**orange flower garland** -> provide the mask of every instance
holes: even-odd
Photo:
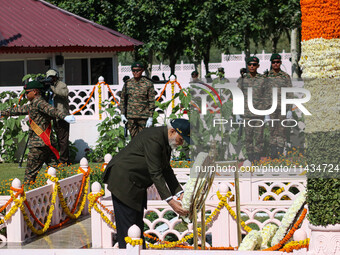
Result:
[[[302,41],[308,40],[316,38],[322,38],[327,39],[340,38],[340,0],[329,0],[325,1],[315,0],[301,0],[300,2],[302,17],[301,15],[302,25]]]
[[[262,250],[265,251],[275,251],[281,248],[293,235],[298,228],[300,224],[301,224],[305,217],[307,213],[307,209],[305,208],[304,208],[299,218],[292,228],[291,229],[283,239],[277,244],[269,248]]]

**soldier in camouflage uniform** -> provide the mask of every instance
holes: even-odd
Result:
[[[263,141],[263,133],[264,127],[263,122],[259,121],[252,121],[251,125],[257,127],[251,127],[247,125],[249,120],[254,119],[264,120],[264,117],[253,114],[248,108],[248,89],[250,86],[253,90],[252,94],[253,96],[253,105],[255,109],[260,110],[267,109],[268,105],[267,92],[268,88],[266,86],[266,79],[263,75],[258,73],[257,70],[259,66],[259,59],[256,56],[250,57],[246,60],[249,72],[244,75],[238,79],[238,87],[242,90],[244,97],[244,110],[245,108],[244,116],[244,121],[240,116],[236,116],[236,121],[240,123],[241,122],[245,121],[245,145],[248,158],[251,162],[259,160],[262,155],[264,142]]]
[[[272,125],[270,128],[270,140],[271,158],[278,158],[279,154],[282,154],[284,149],[286,139],[285,138],[285,130],[286,128],[281,125],[281,121],[288,118],[288,119],[292,118],[291,105],[287,105],[287,112],[286,116],[281,114],[281,87],[292,87],[292,83],[289,75],[280,69],[282,63],[281,59],[281,55],[275,53],[270,57],[271,65],[271,69],[268,74],[268,82],[270,89],[270,96],[273,87],[278,88],[278,106],[276,110],[270,115],[270,119],[275,119],[280,121],[272,121]],[[292,99],[292,94],[288,93],[287,97]]]
[[[29,150],[24,182],[34,182],[43,164],[45,163],[49,165],[57,165],[57,159],[59,159],[59,154],[54,145],[55,143],[53,135],[51,135],[51,120],[54,118],[63,119],[69,123],[75,123],[74,115],[67,115],[54,108],[43,99],[41,95],[41,89],[43,89],[43,85],[37,81],[32,81],[24,86],[26,97],[30,102],[30,104],[14,107],[1,112],[1,116],[29,115],[30,128],[29,131]]]
[[[219,69],[218,67],[217,75],[218,77],[214,79],[213,80],[212,85],[214,88],[216,84],[222,84],[231,82],[226,78],[225,79],[225,74],[224,69],[225,68],[221,67]]]
[[[153,83],[148,79],[142,76],[144,69],[144,65],[139,62],[136,62],[131,65],[132,73],[134,77],[126,81],[122,91],[119,109],[121,110],[121,117],[124,124],[127,122],[128,124],[128,128],[132,138],[134,138],[143,128],[147,127],[151,127],[153,122],[153,114],[156,107],[155,104],[155,92]]]

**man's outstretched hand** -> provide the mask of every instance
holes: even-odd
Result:
[[[168,203],[172,208],[175,212],[181,216],[184,216],[188,214],[189,212],[190,211],[186,210],[183,208],[181,203],[173,199],[171,199]]]

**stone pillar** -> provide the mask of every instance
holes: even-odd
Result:
[[[92,244],[92,248],[103,248],[102,245],[102,221],[101,216],[92,206],[91,213],[91,228]],[[91,187],[92,193],[93,195],[98,194],[101,190],[101,186],[99,182],[94,182]],[[98,201],[101,201],[101,198],[98,198]]]
[[[18,209],[13,215],[7,222],[7,240],[9,247],[11,242],[12,243],[20,243],[24,241],[25,239],[25,235],[24,231],[25,225],[24,219],[21,211],[19,207]],[[21,186],[21,182],[19,179],[15,178],[12,182],[12,187],[18,189],[20,189],[22,185]],[[6,212],[9,212],[12,206],[14,206],[14,202],[13,202],[7,207]],[[19,200],[21,196],[18,196]]]
[[[137,225],[134,225],[130,227],[128,231],[128,236],[133,240],[137,240],[141,239],[141,231]],[[142,248],[142,246],[141,245],[137,245],[133,246],[131,244],[127,244],[126,249],[126,255],[139,255]]]
[[[84,156],[80,161],[80,167],[86,172],[88,172],[88,161]],[[82,210],[82,215],[87,215],[89,214],[88,207],[89,203],[87,198],[85,204],[83,211]],[[90,192],[90,186],[88,186],[88,189],[87,194],[91,193]],[[85,190],[85,185],[87,184],[84,184],[84,188]],[[80,200],[79,203],[81,202]]]
[[[60,223],[60,216],[62,213],[63,210],[60,206],[59,208],[60,201],[58,195],[56,195],[56,199],[55,201],[53,214],[51,222],[51,226],[55,225]],[[52,167],[51,166],[48,170],[48,174],[52,176],[52,177],[56,177],[56,169]],[[48,178],[47,183],[48,185],[52,185],[51,191],[51,195],[52,194],[55,188],[55,182],[54,182],[49,179]]]
[[[106,154],[104,157],[104,162],[105,164],[103,168],[104,168],[105,171],[107,164],[111,161],[112,157],[112,155],[110,154]],[[110,196],[111,196],[111,192],[107,189],[107,184],[104,184],[105,197]]]

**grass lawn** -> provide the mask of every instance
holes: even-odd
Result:
[[[17,178],[23,183],[25,173],[26,163],[23,163],[22,168],[18,168],[18,163],[0,163],[0,195],[9,195],[9,191],[12,182],[14,178]],[[77,171],[79,167],[79,163],[77,164],[71,165],[67,167],[62,167],[57,169],[57,176],[60,180],[70,176],[77,174]],[[45,185],[47,178],[46,179],[45,174],[48,168],[44,165],[40,171],[38,175],[35,183],[29,186],[25,186],[25,190],[28,190]],[[92,171],[91,174],[91,184],[96,181],[101,182],[101,177],[102,173],[100,170],[103,163],[90,163],[89,165]]]

